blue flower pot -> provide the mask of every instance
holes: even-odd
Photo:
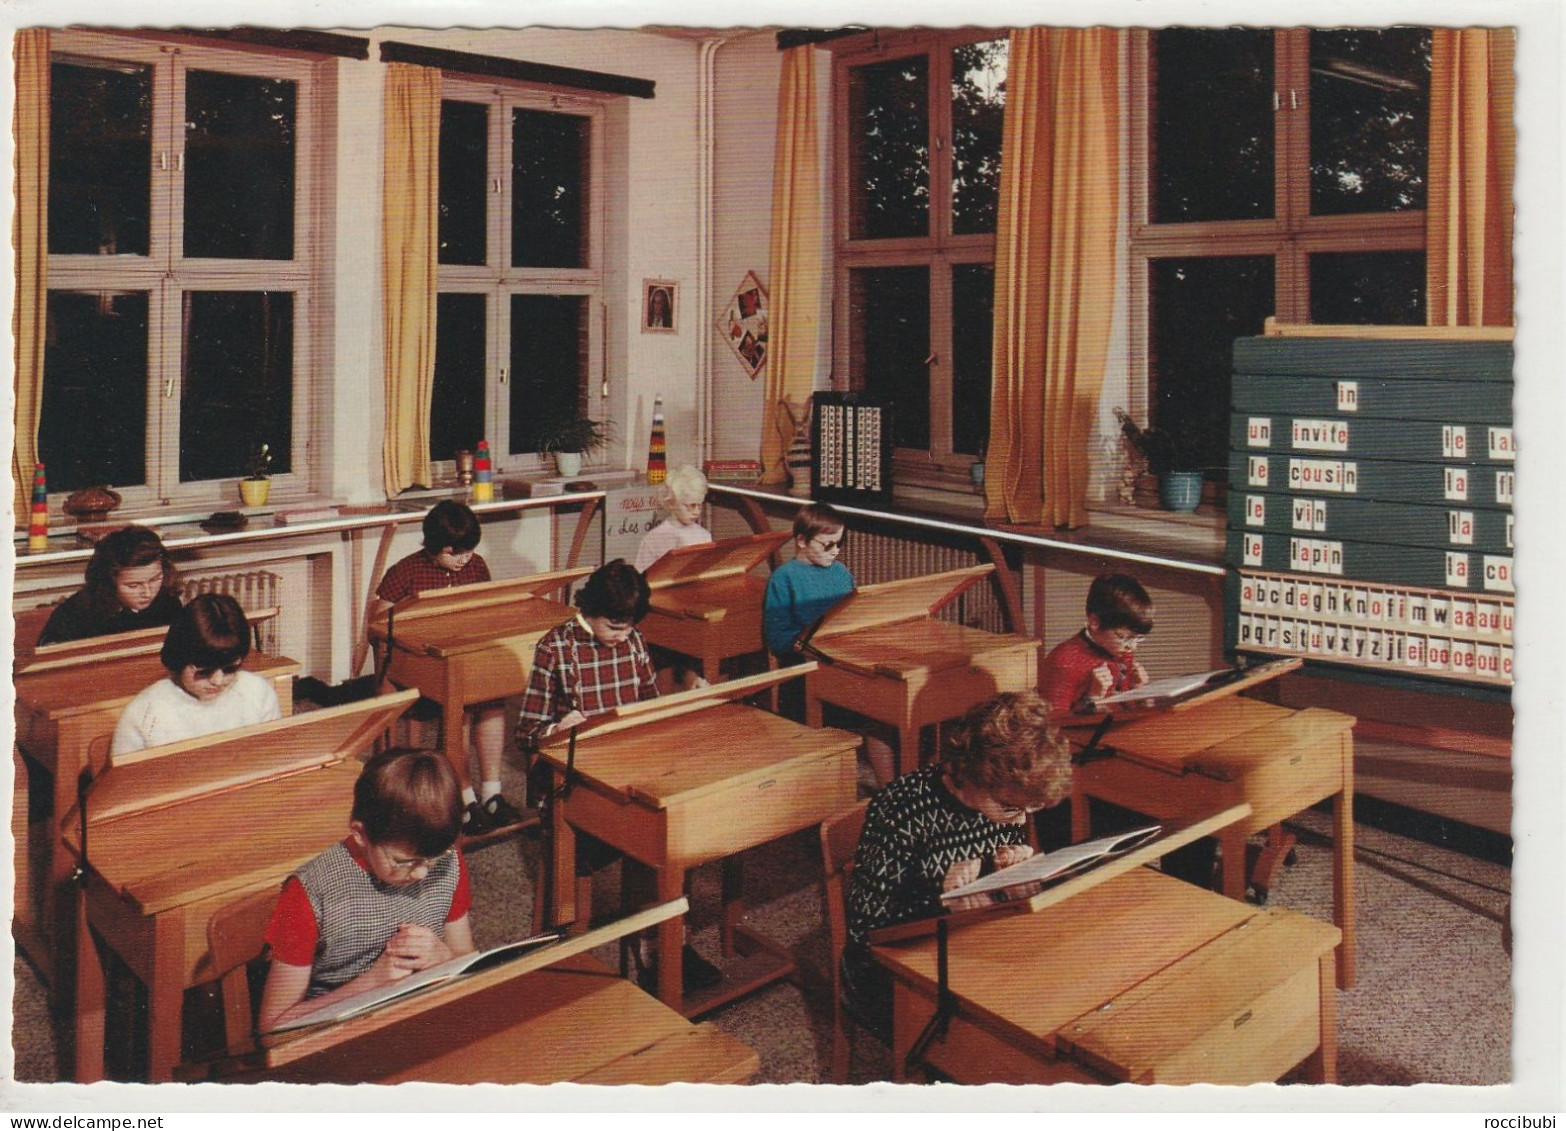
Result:
[[[1200,503],[1203,483],[1203,473],[1199,471],[1171,471],[1163,474],[1159,479],[1160,501],[1165,509],[1177,512],[1194,512]]]

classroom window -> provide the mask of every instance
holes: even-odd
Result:
[[[589,374],[599,370],[602,347],[602,106],[589,98],[506,88],[448,76],[444,84],[438,211],[440,226],[435,384],[430,421],[431,459],[443,462],[487,439],[499,470],[536,467],[541,430],[552,417],[588,411]]]
[[[1133,366],[1142,368],[1151,422],[1186,433],[1215,479],[1224,475],[1233,340],[1260,332],[1267,315],[1285,322],[1392,324],[1424,321],[1424,219],[1431,34],[1421,29],[1178,29],[1133,32],[1132,219],[1133,286],[1146,300],[1133,303]]]
[[[47,319],[39,450],[55,492],[112,482],[132,505],[214,505],[228,501],[250,448],[267,442],[281,487],[308,484],[306,393],[311,328],[323,320],[314,265],[319,237],[303,202],[320,189],[314,157],[317,66],[304,60],[91,32],[57,31],[51,70]]]
[[[833,364],[845,385],[892,404],[897,480],[951,487],[968,483],[968,467],[983,454],[988,433],[991,306],[1008,42],[1006,35],[969,29],[958,32],[911,32],[878,37],[876,43],[840,48],[836,61],[839,225],[835,241],[838,340]]]

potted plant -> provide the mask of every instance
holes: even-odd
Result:
[[[246,475],[239,483],[240,491],[244,504],[248,506],[264,506],[268,501],[270,485],[270,468],[273,457],[268,444],[263,442],[251,451],[246,460]]]
[[[1140,427],[1123,408],[1115,408],[1115,416],[1121,427],[1121,433],[1129,446],[1145,458],[1149,472],[1158,478],[1160,501],[1165,509],[1180,512],[1194,512],[1200,502],[1203,482],[1203,470],[1198,453],[1183,436],[1165,429]]]
[[[610,440],[612,425],[610,421],[597,421],[582,415],[547,418],[542,424],[538,433],[538,449],[540,453],[553,453],[559,475],[569,477],[579,474],[583,457],[603,447]]]

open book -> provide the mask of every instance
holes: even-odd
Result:
[[[1227,686],[1238,684],[1247,686],[1261,682],[1301,666],[1295,658],[1244,666],[1227,667],[1152,680],[1134,689],[1087,700],[1088,712],[1118,713],[1148,708],[1164,708]]]
[[[1154,824],[1062,848],[1050,853],[1036,854],[1017,864],[999,870],[941,895],[942,902],[949,910],[969,910],[989,904],[1029,898],[1045,887],[1151,841],[1161,833],[1162,826]]]
[[[384,986],[337,1000],[321,1008],[306,1013],[271,1030],[276,1033],[344,1020],[386,1003],[458,977],[493,968],[558,941],[563,936],[561,931],[551,931],[506,943],[488,950],[470,953],[412,974]]]

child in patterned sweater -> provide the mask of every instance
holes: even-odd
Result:
[[[847,900],[848,941],[841,965],[845,1000],[866,1025],[883,1033],[890,1032],[891,985],[886,971],[869,956],[868,935],[873,929],[939,913],[941,893],[977,879],[986,866],[1007,867],[1031,856],[1026,824],[1029,813],[1058,805],[1070,792],[1072,769],[1068,746],[1051,723],[1049,707],[1034,692],[1008,693],[972,708],[948,735],[939,762],[896,779],[871,801],[856,852]]]
[[[462,811],[456,774],[446,759],[434,751],[391,749],[371,756],[356,782],[348,836],[288,877],[265,935],[273,957],[262,999],[259,1028],[263,1032],[340,999],[371,990],[475,950],[469,919],[471,892],[465,860],[456,846]]]

